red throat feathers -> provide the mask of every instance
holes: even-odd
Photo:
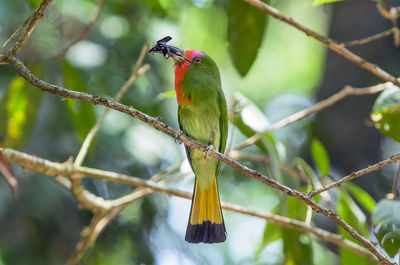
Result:
[[[175,89],[177,97],[178,104],[184,106],[192,105],[193,99],[191,95],[187,95],[182,91],[182,87],[181,83],[188,69],[191,64],[191,62],[194,57],[203,55],[203,53],[199,51],[195,50],[187,50],[189,51],[185,51],[186,57],[189,61],[186,60],[182,62],[176,62],[174,65],[175,71]]]

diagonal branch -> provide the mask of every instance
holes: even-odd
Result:
[[[66,263],[66,265],[73,265],[77,264],[84,254],[89,247],[93,245],[97,238],[110,222],[115,219],[124,208],[131,202],[152,193],[151,189],[140,187],[138,187],[131,193],[127,195],[113,201],[113,206],[110,210],[97,212],[94,215],[89,226],[84,228],[82,232],[82,236],[76,247],[76,250]],[[179,168],[178,167],[170,169],[164,170],[156,174],[150,178],[153,181],[158,181],[165,176],[169,174],[177,172]]]
[[[254,6],[267,13],[275,18],[280,20],[292,26],[305,33],[306,35],[311,37],[322,43],[332,50],[341,55],[361,67],[369,71],[377,76],[386,82],[390,82],[400,87],[400,81],[396,78],[380,68],[376,65],[371,63],[357,55],[353,53],[335,41],[321,35],[309,29],[283,14],[278,10],[265,3],[264,3],[259,0],[244,0]]]
[[[141,120],[161,131],[173,137],[177,140],[182,142],[187,146],[202,151],[235,169],[243,174],[254,178],[290,196],[297,198],[310,206],[314,211],[322,213],[350,233],[352,237],[360,242],[375,255],[382,264],[393,264],[386,256],[379,251],[373,243],[364,237],[343,220],[330,210],[316,203],[304,193],[294,190],[268,177],[233,160],[214,150],[210,150],[207,146],[199,143],[182,134],[180,134],[167,125],[163,123],[158,119],[150,116],[135,109],[108,99],[95,96],[86,93],[68,90],[62,87],[47,83],[39,79],[30,72],[21,61],[14,57],[6,56],[0,56],[0,60],[11,64],[17,69],[18,73],[34,86],[39,88],[44,91],[64,97],[82,100],[96,104],[102,105],[119,111]],[[86,172],[80,172],[76,170],[77,174],[89,175]],[[157,186],[154,186],[153,189],[157,190]]]
[[[153,191],[188,199],[192,199],[192,193],[161,185],[153,180],[157,180],[167,173],[172,173],[173,169],[167,172],[161,172],[150,180],[146,180],[113,172],[84,167],[71,168],[64,163],[57,163],[10,149],[4,149],[3,152],[9,161],[24,168],[32,170],[54,177],[61,175],[72,174],[75,172],[84,173],[88,177],[96,178],[106,180],[123,183],[129,185],[141,187],[137,189],[129,195],[134,199]],[[317,228],[303,222],[293,219],[268,213],[263,213],[249,209],[245,207],[222,201],[221,205],[225,210],[256,217],[261,218],[278,225],[296,230],[313,234],[322,240],[328,241],[351,250],[360,255],[375,259],[371,252],[340,235],[335,234],[320,228]],[[95,218],[93,222],[97,225],[100,219]],[[117,207],[110,211],[116,211]],[[107,211],[113,215],[114,212]]]
[[[148,49],[148,45],[144,45],[136,63],[134,71],[127,81],[123,85],[118,92],[114,98],[115,102],[119,102],[127,91],[130,86],[134,84],[137,79],[148,70],[150,69],[150,66],[147,64],[143,66],[142,65],[145,55]],[[104,122],[106,117],[111,109],[107,108],[96,123],[91,129],[84,141],[79,151],[74,163],[80,165],[81,165],[86,155],[90,145],[93,139]]]
[[[339,180],[324,186],[308,193],[307,194],[310,198],[314,197],[314,196],[323,192],[339,186],[343,184],[344,183],[364,175],[374,171],[378,170],[384,166],[397,162],[400,158],[400,154],[392,156],[390,158],[377,163],[368,167],[352,173],[349,175],[340,179]]]
[[[284,127],[289,125],[310,115],[321,111],[333,105],[344,98],[351,95],[363,95],[379,93],[387,88],[392,86],[392,83],[388,82],[380,84],[374,86],[363,88],[354,88],[350,86],[345,86],[342,90],[310,107],[297,112],[271,125],[264,131],[256,134],[247,139],[241,144],[235,147],[233,150],[240,150],[254,144],[261,139],[268,133],[272,131],[277,130]]]
[[[8,45],[20,34],[28,23],[32,20],[32,16],[29,16],[20,27],[15,30],[15,31],[7,40],[2,46],[0,49],[0,55]]]
[[[387,9],[382,6],[379,4],[377,4],[377,9],[382,16],[392,22],[393,26],[394,44],[397,48],[398,47],[400,46],[400,31],[398,23],[398,18],[400,14],[400,8],[398,7],[392,7],[391,4],[387,6]]]
[[[52,0],[43,0],[39,7],[36,10],[32,16],[31,15],[32,18],[29,22],[27,27],[25,31],[10,51],[11,55],[16,55],[26,42],[35,28],[36,26],[43,17],[43,15],[47,7],[51,1]]]
[[[0,56],[0,61],[11,64],[15,67],[19,74],[34,86],[46,92],[68,98],[83,100],[91,103],[105,106],[127,114],[135,118],[139,119],[190,147],[202,151],[233,168],[244,175],[251,177],[284,193],[289,196],[294,197],[310,206],[316,212],[321,213],[349,232],[352,237],[357,240],[366,248],[372,252],[377,258],[381,264],[394,264],[369,240],[363,236],[331,210],[319,205],[306,194],[293,189],[278,182],[254,170],[249,168],[226,156],[212,149],[207,146],[196,141],[183,134],[176,131],[156,118],[150,116],[133,108],[113,101],[108,99],[81,92],[73,91],[54,85],[47,83],[39,79],[31,73],[21,61],[14,57],[6,56]],[[83,167],[74,167],[72,164],[71,169],[74,168],[74,174],[80,174],[85,176],[96,175],[96,170],[85,171]],[[161,187],[138,178],[136,183],[141,183],[159,192]],[[70,175],[71,171],[65,171],[65,175]]]
[[[386,37],[394,33],[395,32],[395,28],[391,28],[383,32],[367,37],[362,39],[345,42],[339,44],[345,47],[349,47],[358,45],[362,45],[379,39]]]

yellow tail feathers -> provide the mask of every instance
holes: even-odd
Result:
[[[215,177],[214,183],[211,187],[205,190],[200,190],[197,180],[195,182],[195,186],[192,201],[192,205],[189,220],[188,228],[187,228],[185,240],[192,243],[197,243],[201,242],[206,243],[213,243],[224,242],[226,239],[226,232],[219,199],[217,181]]]

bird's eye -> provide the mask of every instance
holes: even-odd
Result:
[[[202,61],[202,59],[198,57],[196,57],[196,59],[195,57],[193,61],[197,64],[201,63]]]

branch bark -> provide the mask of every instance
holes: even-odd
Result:
[[[116,199],[123,203],[115,203],[113,207],[118,207],[140,197],[155,191],[162,193],[187,199],[191,199],[193,194],[163,185],[154,181],[161,178],[165,174],[162,171],[150,180],[146,180],[135,177],[97,169],[78,166],[72,168],[70,163],[57,163],[24,153],[11,149],[0,149],[9,161],[26,169],[32,170],[54,177],[61,175],[70,176],[77,173],[87,177],[117,182],[133,186],[142,187],[137,189],[129,195],[125,196],[130,198],[130,200],[122,200]],[[230,211],[260,218],[278,225],[300,231],[310,233],[321,239],[349,249],[360,255],[365,256],[371,259],[377,259],[367,249],[344,238],[343,236],[332,233],[323,229],[317,228],[303,222],[293,219],[268,213],[263,213],[249,209],[245,207],[222,201],[221,205],[223,209]],[[106,212],[110,213],[113,217],[117,208],[109,208]],[[100,219],[95,218],[94,224],[97,225]],[[86,246],[87,243],[82,243],[81,247]],[[107,216],[100,211],[99,215]],[[167,171],[168,174],[175,171]]]
[[[397,162],[400,158],[400,154],[392,156],[390,158],[383,161],[379,162],[364,169],[354,172],[347,176],[342,178],[339,180],[324,186],[308,193],[307,194],[310,198],[314,197],[314,196],[323,192],[339,186],[343,184],[344,183],[374,171],[378,170],[384,166]]]
[[[282,21],[290,25],[303,32],[307,35],[315,39],[325,45],[332,50],[361,67],[369,71],[377,76],[386,82],[390,82],[400,87],[400,81],[396,78],[385,71],[376,65],[371,63],[350,51],[335,41],[319,34],[311,30],[297,22],[291,18],[283,14],[278,10],[265,3],[264,3],[259,0],[244,0],[254,6],[267,13],[273,17]]]
[[[288,195],[296,198],[305,203],[315,211],[323,214],[335,222],[349,232],[351,236],[357,240],[377,258],[381,264],[395,264],[388,259],[385,255],[380,252],[372,242],[365,238],[332,211],[316,203],[309,195],[290,188],[272,179],[233,160],[214,150],[210,150],[208,147],[197,142],[184,135],[177,132],[156,118],[150,116],[135,109],[105,98],[95,96],[85,93],[75,91],[71,91],[62,87],[50,84],[43,81],[34,76],[14,55],[21,49],[37,24],[50,0],[44,0],[39,8],[42,12],[39,17],[35,15],[29,24],[26,30],[17,43],[7,55],[0,55],[0,64],[12,64],[17,70],[19,74],[33,85],[46,92],[68,98],[82,100],[114,109],[132,116],[143,121],[157,129],[169,135],[182,142],[187,146],[204,152],[237,170],[243,174],[254,178]],[[308,29],[284,15],[277,10],[257,0],[246,0],[274,17],[283,21],[293,26],[326,45],[326,46],[363,68],[368,70],[384,80],[400,86],[400,82],[394,77],[373,64],[354,54],[339,44]],[[57,165],[61,172],[49,167],[51,163],[57,167],[56,163],[37,158],[35,161],[29,161],[25,168],[30,168],[30,166],[40,166],[44,173],[49,175],[53,172],[57,172],[56,178],[62,175],[71,176],[71,189],[74,189],[73,179],[83,177],[81,176],[97,177],[104,179],[115,180],[122,176],[110,171],[108,176],[99,176],[100,173],[105,173],[100,170],[86,168],[66,163],[63,166]],[[125,176],[124,180],[128,182],[134,182],[157,191],[163,192],[162,186],[150,181],[146,181],[141,179]],[[108,202],[99,197],[93,198],[89,196],[85,199],[92,200],[97,200],[96,204],[103,205],[106,209],[112,207]],[[174,193],[184,195],[181,191],[176,190],[170,193]],[[23,156],[26,158],[30,155],[24,154]],[[45,166],[39,163],[44,162]],[[84,189],[81,194],[85,194]]]
[[[11,55],[16,55],[26,42],[35,28],[36,26],[43,17],[43,15],[48,5],[50,4],[51,0],[43,0],[39,7],[36,10],[32,16],[32,18],[29,22],[27,27],[23,34],[16,43],[10,51]]]
[[[310,115],[321,111],[333,105],[344,98],[351,95],[363,95],[379,93],[394,84],[387,82],[373,86],[364,88],[354,88],[350,86],[346,86],[341,90],[333,95],[317,103],[311,107],[304,109],[293,114],[271,125],[264,131],[256,134],[247,139],[241,144],[235,147],[233,150],[240,150],[254,144],[261,139],[268,133],[281,128],[285,127],[306,117]]]
[[[348,47],[366,44],[367,43],[380,39],[390,35],[394,33],[395,29],[394,27],[383,32],[367,37],[362,39],[345,42],[339,43],[344,47]]]

